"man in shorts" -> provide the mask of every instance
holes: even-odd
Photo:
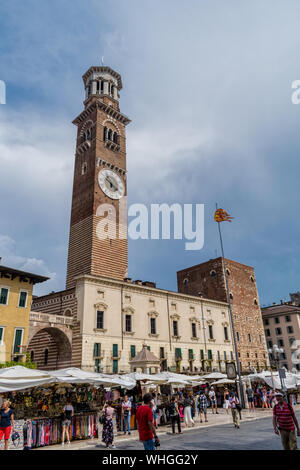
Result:
[[[208,422],[207,417],[207,411],[208,403],[207,398],[202,389],[200,392],[200,394],[198,400],[198,408],[200,416],[200,423],[202,423],[202,415],[204,415],[205,421],[206,422]]]
[[[249,386],[246,390],[247,397],[250,411],[255,409],[254,404],[254,394],[252,389],[249,384]]]

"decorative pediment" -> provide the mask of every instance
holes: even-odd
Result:
[[[227,322],[222,322],[222,326],[225,327],[229,327],[229,323]]]
[[[152,310],[147,313],[150,318],[158,317],[159,313],[157,311],[153,310]]]
[[[123,313],[128,314],[134,314],[135,312],[134,308],[130,307],[132,306],[128,306],[124,308],[123,309]]]
[[[209,325],[213,325],[214,324],[214,320],[210,319],[209,321],[208,319],[206,323]]]
[[[179,315],[175,313],[175,314],[170,315],[170,318],[173,320],[180,320],[180,315]]]
[[[195,317],[190,317],[189,320],[191,323],[200,323],[200,321],[197,317],[193,316]]]
[[[107,310],[108,306],[107,304],[103,302],[99,302],[99,303],[94,304],[95,309],[98,310]]]

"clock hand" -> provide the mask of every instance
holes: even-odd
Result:
[[[118,189],[116,185],[113,183],[109,177],[107,177],[107,181],[109,182],[111,187],[116,191]]]

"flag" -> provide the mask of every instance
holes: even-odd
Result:
[[[215,212],[214,218],[216,222],[220,222],[227,221],[231,222],[233,218],[223,209],[217,209]]]

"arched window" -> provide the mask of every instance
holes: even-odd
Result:
[[[107,133],[108,137],[108,140],[112,141],[112,130],[110,129],[108,129],[108,135]]]
[[[118,141],[118,135],[116,131],[114,134],[114,141],[117,145]]]
[[[48,357],[49,353],[48,349],[45,349],[44,354],[44,365],[47,365],[48,363]]]
[[[213,269],[210,273],[211,277],[214,277],[212,278],[216,277],[216,271],[214,270]]]
[[[106,126],[104,127],[103,140],[105,141],[107,137],[107,127]]]

